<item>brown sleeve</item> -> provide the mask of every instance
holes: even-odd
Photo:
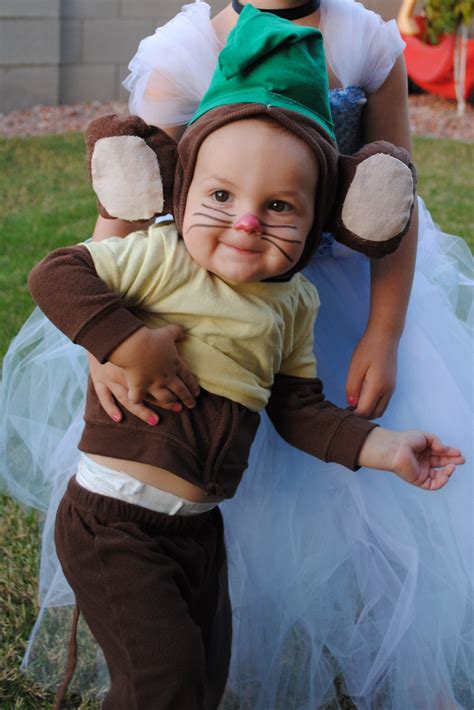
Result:
[[[136,331],[143,326],[143,322],[125,307],[120,297],[112,292],[97,274],[93,260],[87,248],[82,245],[55,250],[33,268],[29,276],[28,283],[32,296],[42,311],[66,336],[92,353],[100,362],[104,362],[117,346]]]
[[[358,470],[358,457],[363,444],[368,434],[378,425],[354,415],[349,411],[339,408],[324,398],[322,382],[317,378],[300,378],[281,374],[276,376],[269,402],[266,410],[275,428],[282,438],[292,445],[326,462],[335,462],[353,470]]]

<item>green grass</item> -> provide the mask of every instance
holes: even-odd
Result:
[[[472,207],[472,196],[474,192],[474,145],[455,141],[417,138],[414,141],[414,161],[418,171],[418,191],[428,206],[435,222],[446,232],[463,237],[474,251],[474,211]]]
[[[24,650],[26,640],[35,620],[36,611],[37,587],[36,582],[38,559],[38,520],[34,511],[25,512],[12,501],[3,495],[0,499],[0,535],[2,540],[8,541],[4,548],[0,573],[0,592],[2,603],[0,618],[0,635],[2,644],[0,670],[0,709],[6,710],[51,708],[54,701],[53,695],[28,680],[20,670],[20,664]],[[66,703],[65,707],[92,710],[99,707],[97,703],[77,700]]]
[[[88,184],[82,135],[77,134],[68,135],[0,140],[0,206],[2,215],[0,237],[0,357],[4,354],[10,340],[33,308],[26,284],[27,274],[35,263],[53,248],[80,241],[91,233],[95,219],[95,200]],[[27,680],[19,669],[27,638],[35,619],[37,594],[36,581],[38,562],[38,521],[35,512],[26,513],[10,500],[2,496],[0,505],[1,539],[8,541],[0,566],[0,596],[2,603],[0,618],[1,649],[0,654],[0,709],[33,708],[52,708],[53,696]],[[73,707],[90,708],[99,706],[86,702]]]
[[[87,178],[82,137],[76,133],[70,135],[0,140],[0,205],[2,214],[0,236],[0,300],[2,316],[0,323],[0,353],[4,353],[9,341],[32,308],[31,300],[26,285],[26,277],[32,266],[49,251],[55,247],[83,240],[91,231],[94,225],[95,203]]]
[[[95,219],[95,201],[87,182],[81,135],[70,135],[0,140],[0,206],[1,212],[0,249],[0,356],[4,354],[9,341],[33,308],[26,286],[27,275],[33,264],[53,248],[79,241],[90,235]],[[26,513],[10,500],[2,497],[0,507],[1,539],[7,541],[0,569],[0,596],[2,607],[0,614],[1,649],[0,654],[0,710],[51,708],[54,697],[33,684],[20,673],[19,665],[36,613],[36,573],[38,558],[37,519],[35,513]],[[473,191],[474,145],[430,139],[414,139],[414,153],[419,175],[419,191],[430,208],[435,220],[445,231],[463,236],[474,249],[474,216],[469,204]],[[91,709],[98,706],[86,701],[71,702],[69,706]]]

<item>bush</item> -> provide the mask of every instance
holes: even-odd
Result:
[[[442,35],[455,33],[460,24],[468,25],[472,21],[474,12],[474,0],[424,0],[424,11],[426,18],[426,31],[430,42],[436,45]]]

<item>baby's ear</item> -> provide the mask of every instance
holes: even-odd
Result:
[[[338,198],[331,225],[335,238],[351,248],[361,252],[372,258],[382,257],[396,250],[409,227],[415,199],[416,173],[406,150],[383,141],[368,144],[352,156],[341,155],[339,159],[339,177]]]
[[[144,221],[172,211],[173,184],[177,161],[177,143],[160,129],[149,125],[135,115],[121,118],[116,115],[109,115],[94,120],[86,129],[86,140],[88,164],[93,188],[99,201],[99,211],[102,216],[108,218],[117,218],[127,221]]]

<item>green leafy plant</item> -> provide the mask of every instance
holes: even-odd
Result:
[[[441,36],[445,34],[455,33],[460,24],[469,25],[473,18],[474,14],[474,0],[424,0],[424,12],[426,20],[426,29],[428,41],[433,44],[437,44]]]

